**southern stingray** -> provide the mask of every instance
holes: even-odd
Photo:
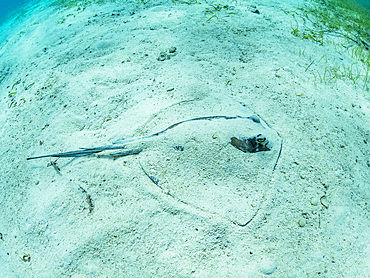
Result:
[[[116,157],[135,154],[142,169],[152,182],[161,188],[163,192],[185,204],[202,211],[220,216],[244,227],[254,218],[260,207],[270,183],[282,149],[282,140],[278,133],[267,125],[261,118],[255,115],[243,105],[237,102],[221,98],[218,103],[211,98],[200,100],[184,101],[170,106],[153,115],[149,120],[138,129],[135,136],[119,139],[109,145],[84,148],[74,151],[44,155],[27,158],[28,160],[49,157],[82,157],[110,151],[109,156]]]

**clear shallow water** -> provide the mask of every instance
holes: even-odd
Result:
[[[4,21],[2,20],[8,16],[6,15],[8,15],[15,11],[20,7],[31,1],[29,0],[0,0],[0,21]]]
[[[29,7],[37,3],[45,3],[50,1],[48,0],[0,0],[0,45],[6,40],[8,36],[12,34],[14,28],[17,24],[21,23],[21,18],[26,12]]]
[[[22,7],[29,3],[34,2],[36,1],[32,0],[0,0],[0,25],[5,19],[6,21],[7,17],[17,10],[17,9]],[[370,15],[370,0],[352,0],[362,5],[365,8],[369,10],[369,17]],[[47,2],[49,0],[47,0],[43,2]]]

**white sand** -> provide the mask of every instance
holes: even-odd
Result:
[[[170,1],[144,7],[139,4],[90,6],[84,10],[69,9],[39,8],[23,17],[21,25],[13,24],[6,41],[0,48],[1,211],[0,222],[0,277],[266,277],[368,277],[370,261],[369,238],[369,132],[370,128],[369,91],[360,82],[356,85],[345,79],[315,84],[314,75],[304,69],[315,59],[310,69],[320,72],[340,64],[350,65],[355,61],[337,45],[329,44],[320,45],[291,36],[292,17],[283,11],[296,9],[296,1],[252,1],[261,14],[254,14],[250,2],[240,2],[228,18],[223,13],[207,22],[206,4],[174,4]],[[202,212],[168,197],[146,177],[138,165],[139,155],[113,160],[95,157],[78,159],[61,168],[62,177],[46,164],[52,159],[26,161],[26,157],[103,145],[121,137],[142,135],[144,125],[163,109],[181,100],[215,98],[215,107],[235,102],[244,104],[277,131],[284,140],[283,151],[261,209],[247,227],[240,227],[221,217]],[[178,49],[169,60],[157,61],[159,54],[173,46]],[[91,196],[94,208],[90,214],[86,194]],[[59,166],[66,164],[70,159],[58,159]]]

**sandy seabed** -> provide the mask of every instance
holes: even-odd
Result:
[[[84,9],[37,6],[7,28],[7,37],[0,49],[0,104],[1,152],[0,277],[366,277],[370,273],[369,224],[370,137],[369,91],[366,86],[339,79],[320,83],[311,72],[323,72],[328,63],[344,63],[350,65],[355,62],[334,43],[319,44],[291,36],[292,16],[284,12],[295,10],[300,1],[262,1],[230,2],[230,9],[223,9],[210,21],[209,4],[175,4],[171,2],[92,5]],[[47,166],[54,158],[27,161],[26,157],[104,145],[125,136],[142,136],[155,131],[156,124],[149,125],[155,119],[165,127],[182,119],[182,114],[162,112],[189,101],[207,101],[203,111],[223,111],[240,105],[257,115],[282,137],[284,143],[281,156],[269,182],[261,186],[254,215],[247,225],[241,226],[216,212],[219,208],[217,201],[209,206],[215,208],[216,213],[172,197],[144,174],[138,162],[146,157],[146,152],[117,159],[102,156],[75,159],[61,158],[56,161],[61,173]],[[220,180],[230,178],[228,171],[219,171]],[[207,165],[217,166],[212,158],[205,156]],[[154,174],[150,161],[146,165],[149,175]],[[202,108],[196,107],[194,116],[202,115]],[[198,199],[196,185],[189,192]],[[209,194],[221,194],[216,187]],[[241,189],[248,191],[248,181]],[[233,148],[226,142],[225,148]]]

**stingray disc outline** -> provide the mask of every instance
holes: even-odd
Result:
[[[282,140],[278,133],[272,129],[262,120],[247,111],[242,115],[231,114],[236,107],[246,109],[238,103],[224,112],[228,115],[215,115],[213,111],[203,107],[211,107],[205,100],[197,102],[182,102],[160,111],[142,127],[147,131],[165,125],[160,119],[168,119],[171,114],[185,119],[169,126],[160,132],[152,133],[158,137],[141,155],[139,163],[145,174],[166,194],[186,205],[210,214],[221,216],[240,226],[245,226],[251,222],[258,212],[264,199],[264,195],[269,186],[274,171],[282,150]],[[260,152],[253,154],[246,154],[230,145],[228,136],[237,135],[249,135],[236,132],[242,128],[244,133],[248,128],[253,132],[264,132],[269,138],[273,137],[273,150],[269,152]],[[216,129],[222,127],[225,134],[218,134]],[[198,116],[194,118],[185,117],[190,114]],[[267,159],[268,164],[264,165],[263,159]],[[208,111],[213,115],[206,116]],[[201,108],[201,112],[193,113]],[[218,108],[216,112],[223,112]]]

